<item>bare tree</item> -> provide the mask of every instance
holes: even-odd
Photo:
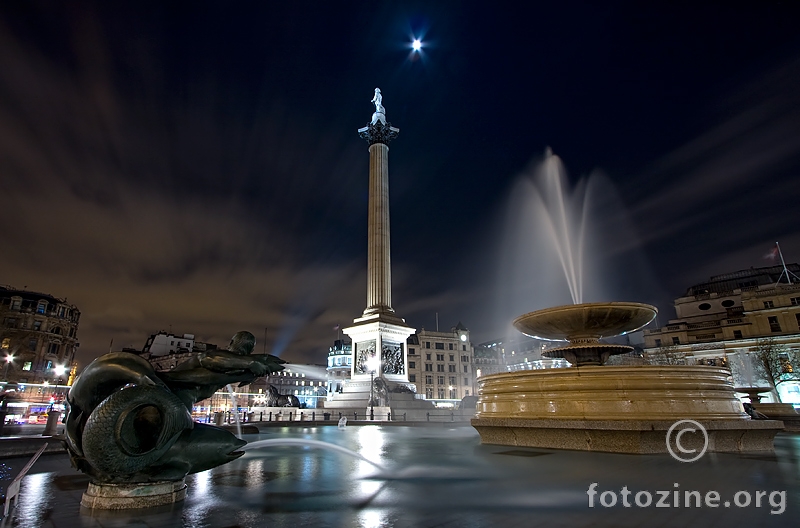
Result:
[[[645,353],[645,360],[647,364],[654,365],[683,365],[687,364],[686,358],[687,354],[686,352],[680,350],[680,346],[674,344],[672,345],[664,345]]]
[[[760,373],[776,387],[783,382],[793,380],[800,380],[800,375],[795,370],[800,367],[800,351],[775,342],[773,337],[759,339],[753,351],[756,361],[754,362]]]

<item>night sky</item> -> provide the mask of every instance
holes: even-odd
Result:
[[[560,271],[540,257],[554,254],[528,227],[530,205],[522,191],[549,146],[563,160],[573,190],[587,182],[592,237],[587,242],[587,266],[597,272],[588,300],[628,300],[657,304],[662,323],[674,316],[670,301],[710,275],[774,264],[763,258],[778,240],[788,263],[800,260],[800,7],[797,2],[764,0],[738,3],[410,2],[5,2],[0,5],[0,283],[65,297],[81,310],[79,361],[84,362],[113,347],[142,347],[148,335],[162,329],[223,345],[239,329],[251,330],[266,349],[291,361],[322,363],[333,339],[365,308],[368,146],[355,132],[370,121],[374,87],[381,87],[388,120],[402,132],[390,146],[393,307],[412,327],[447,330],[461,320],[476,343],[504,336],[513,317],[527,311],[570,302]],[[421,54],[410,53],[414,36],[424,41]]]

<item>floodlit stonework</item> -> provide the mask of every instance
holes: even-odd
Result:
[[[73,305],[62,299],[49,294],[17,289],[10,286],[0,286],[0,367],[8,381],[35,383],[45,381],[66,383],[79,344],[77,334],[81,312]],[[64,367],[60,374],[56,372],[56,367]]]

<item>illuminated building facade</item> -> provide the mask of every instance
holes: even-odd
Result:
[[[432,401],[439,407],[455,406],[466,396],[476,396],[476,367],[474,359],[474,348],[470,340],[469,330],[460,323],[448,332],[431,331],[423,329],[408,337],[408,365],[409,381],[416,385],[418,393],[424,394],[426,399]]]
[[[76,350],[79,345],[77,334],[81,314],[77,307],[49,294],[16,289],[9,286],[0,286],[0,358],[4,381],[30,383],[59,383],[66,384],[68,374],[72,367]]]
[[[677,357],[688,363],[710,363],[727,366],[736,372],[742,361],[750,362],[753,354],[766,344],[794,354],[800,352],[800,284],[795,277],[800,274],[800,264],[754,268],[712,277],[706,282],[692,286],[674,302],[677,318],[660,328],[644,330],[645,355],[651,357]],[[800,386],[795,375],[800,365],[787,365],[781,380],[777,385],[777,394],[782,402],[800,405]],[[775,401],[775,393],[766,397],[764,401]]]

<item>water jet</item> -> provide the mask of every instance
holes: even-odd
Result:
[[[574,304],[542,309],[519,316],[513,322],[516,329],[529,336],[552,341],[567,341],[565,345],[545,351],[544,356],[566,359],[572,367],[493,373],[478,377],[478,400],[475,418],[471,422],[480,434],[482,443],[533,447],[628,453],[666,453],[669,447],[667,433],[676,421],[688,419],[700,422],[707,432],[709,451],[772,451],[774,435],[782,428],[781,422],[769,420],[751,420],[736,395],[729,369],[709,366],[670,365],[605,366],[609,356],[630,352],[633,347],[599,341],[633,332],[649,324],[656,317],[657,309],[647,304],[627,302],[583,302],[583,249],[586,203],[567,202],[558,158],[548,150],[543,163],[543,187],[549,191],[540,195],[539,205],[554,244],[553,251],[559,258]],[[694,435],[693,443],[702,448],[700,435]]]

